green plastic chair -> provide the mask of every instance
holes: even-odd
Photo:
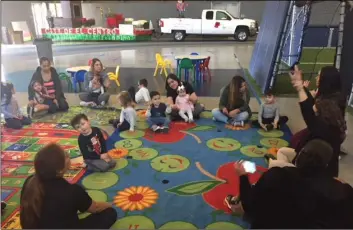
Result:
[[[194,81],[195,81],[195,69],[194,64],[193,64],[191,59],[187,58],[183,58],[180,62],[178,66],[178,78],[181,79],[181,70],[184,69],[185,71],[185,81],[188,82],[189,75],[189,71],[192,70],[192,73]]]
[[[73,89],[72,80],[70,76],[69,76],[65,73],[59,73],[59,76],[60,80],[66,81],[68,87],[68,91],[71,92],[75,91]]]

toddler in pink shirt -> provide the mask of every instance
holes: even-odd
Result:
[[[178,95],[176,99],[176,104],[179,108],[179,114],[185,121],[186,122],[193,122],[193,115],[192,113],[194,109],[194,105],[193,104],[189,99],[189,95],[187,93],[186,95],[185,87],[182,85],[178,87]],[[186,112],[187,116],[185,114]]]

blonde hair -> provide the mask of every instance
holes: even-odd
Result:
[[[132,104],[132,100],[129,93],[127,91],[123,91],[119,93],[117,97],[120,102],[122,107],[132,106],[133,102]]]

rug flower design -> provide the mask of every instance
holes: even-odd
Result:
[[[118,191],[116,197],[115,195],[114,201],[115,205],[125,211],[129,211],[142,210],[148,208],[149,208],[154,204],[155,204],[159,196],[157,192],[149,187],[140,186],[136,187],[137,186],[131,186],[133,187],[126,188],[122,191]]]
[[[122,158],[127,155],[128,155],[128,150],[124,148],[115,148],[117,149],[113,149],[108,152],[108,155],[114,159]]]

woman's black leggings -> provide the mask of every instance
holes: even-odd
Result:
[[[116,222],[117,218],[117,212],[115,209],[111,208],[107,208],[101,212],[92,214],[80,220],[79,219],[79,223],[76,229],[110,229],[112,225]]]

